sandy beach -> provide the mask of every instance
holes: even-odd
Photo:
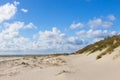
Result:
[[[0,62],[0,80],[120,80],[119,73],[120,75],[120,67],[119,69],[120,64],[119,62],[120,60],[118,59],[113,60],[111,57],[113,55],[106,56],[103,58],[99,60],[97,60],[95,59],[96,53],[94,54],[89,55],[85,54],[70,55],[52,56],[38,56],[31,57],[33,56],[27,57],[14,57],[9,59],[9,57],[5,57],[8,59],[2,58],[5,60],[1,61]]]

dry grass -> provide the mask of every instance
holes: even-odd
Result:
[[[120,35],[116,35],[114,36],[105,38],[105,39],[90,45],[89,45],[86,47],[76,52],[76,54],[80,54],[88,52],[90,52],[90,54],[91,54],[97,51],[101,51],[106,48],[107,48],[107,49],[96,57],[96,59],[100,59],[101,58],[105,55],[107,54],[111,54],[114,50],[116,48],[119,46],[120,46]]]
[[[63,70],[56,75],[60,75],[66,73],[71,73],[69,72],[71,71]]]

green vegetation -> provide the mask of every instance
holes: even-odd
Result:
[[[120,46],[120,35],[116,35],[114,36],[105,38],[105,39],[90,45],[89,45],[86,47],[76,52],[76,54],[80,54],[88,52],[91,52],[88,54],[91,54],[97,51],[101,51],[106,48],[106,50],[97,56],[96,59],[100,59],[101,58],[105,55],[107,54],[111,54],[114,50],[116,48],[119,46]]]

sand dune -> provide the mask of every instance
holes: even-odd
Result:
[[[120,64],[119,59],[115,59],[115,60],[112,58],[111,57],[112,54],[107,56],[104,56],[103,59],[96,60],[95,56],[97,55],[95,54],[100,52],[95,52],[97,53],[89,55],[85,54],[70,55],[66,56],[63,55],[59,56],[50,56],[32,57],[26,57],[16,58],[5,60],[0,62],[0,80],[120,80],[119,73],[120,75]]]

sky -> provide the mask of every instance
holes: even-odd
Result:
[[[71,53],[76,51],[86,46],[95,42],[103,39],[106,37],[120,34],[120,14],[120,4],[119,6],[120,1],[118,0],[0,0],[0,53],[1,55],[10,54],[41,54],[62,53]]]

